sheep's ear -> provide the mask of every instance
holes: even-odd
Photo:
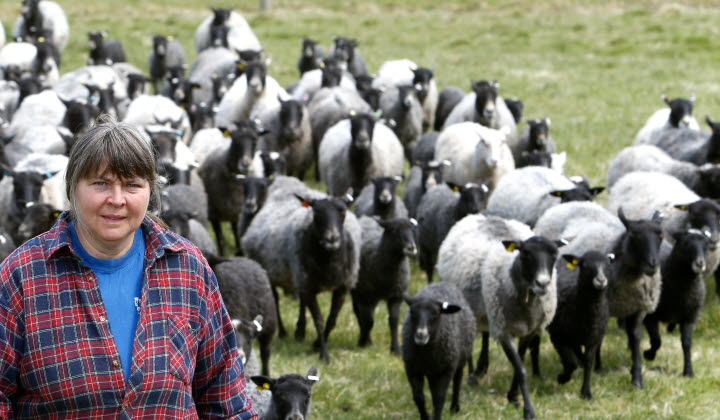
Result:
[[[519,249],[521,246],[521,242],[517,241],[502,241],[503,244],[505,248],[508,252],[512,252]]]
[[[567,261],[567,268],[571,269],[572,270],[576,269],[579,266],[580,262],[580,258],[577,257],[571,254],[563,254],[561,257]]]
[[[689,207],[689,205],[687,204],[677,204],[673,206],[675,208],[684,211],[688,211]]]
[[[594,187],[589,189],[590,193],[592,197],[595,197],[601,193],[605,190],[605,187]]]
[[[262,326],[263,322],[263,316],[261,315],[257,315],[253,321],[252,323],[255,328],[255,331],[258,333],[262,332],[263,328]]]
[[[455,313],[461,310],[462,308],[458,305],[452,304],[446,301],[445,301],[441,303],[441,312],[446,314],[450,314]]]
[[[565,191],[561,190],[555,190],[557,191],[553,191],[549,192],[549,195],[555,197],[561,198],[565,195]]]
[[[626,217],[625,216],[624,211],[621,206],[618,209],[618,217],[619,219],[625,227],[627,230],[628,226],[628,221]]]
[[[450,189],[454,193],[459,191],[461,187],[456,184],[448,181],[447,180],[446,184]]]
[[[614,253],[611,253],[607,254],[607,257],[609,262],[613,262],[616,258],[616,255]]]
[[[706,115],[705,120],[708,125],[709,126],[714,129],[715,125],[715,124],[708,115]]]
[[[314,201],[315,200],[309,200],[305,198],[298,194],[292,194],[302,203],[300,204],[304,207],[311,207]]]
[[[566,240],[561,238],[555,241],[554,242],[557,247],[560,248],[560,247],[568,245],[569,242]]]
[[[668,97],[664,94],[661,95],[661,100],[666,104],[669,106],[670,105],[670,101]]]
[[[317,368],[313,365],[308,371],[306,377],[309,381],[313,384],[318,381],[320,379]]]
[[[263,375],[258,375],[256,376],[251,376],[251,380],[256,384],[258,390],[272,390],[277,380]]]

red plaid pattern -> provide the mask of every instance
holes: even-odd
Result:
[[[245,384],[244,372],[236,346],[234,331],[218,289],[217,281],[198,249],[182,238],[161,228],[147,216],[143,222],[146,244],[145,283],[143,287],[141,313],[135,336],[130,376],[126,383],[95,276],[90,269],[82,265],[72,248],[68,227],[68,214],[64,213],[52,229],[22,245],[0,267],[0,418],[31,419],[186,419],[209,418],[257,419],[250,401],[243,391]]]

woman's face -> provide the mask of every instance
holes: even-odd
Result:
[[[148,208],[150,196],[150,186],[147,180],[140,178],[121,179],[111,173],[105,173],[101,170],[96,176],[88,178],[81,178],[75,188],[74,196],[76,211],[78,236],[85,250],[91,255],[98,258],[117,258],[125,254],[131,247],[135,230],[140,226]]]

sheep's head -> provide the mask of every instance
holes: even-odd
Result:
[[[292,99],[286,101],[281,99],[280,100],[280,108],[278,120],[279,120],[280,131],[279,135],[280,147],[283,148],[301,140],[303,136],[303,121],[305,110],[303,106],[298,100]]]
[[[377,177],[370,179],[374,186],[374,191],[373,202],[376,209],[379,207],[383,208],[392,205],[396,195],[396,186],[402,181],[402,177],[398,176],[393,177]]]
[[[566,262],[567,267],[572,270],[579,269],[578,280],[578,286],[585,290],[593,290],[602,291],[606,289],[609,283],[609,277],[611,273],[610,265],[615,258],[613,254],[605,254],[595,251],[589,251],[579,257],[571,254],[565,254],[561,256]]]
[[[414,343],[419,346],[427,345],[436,334],[441,317],[445,314],[453,314],[463,309],[455,303],[422,297],[414,297],[404,294],[404,300],[409,306],[409,321]]]
[[[309,38],[302,38],[302,56],[306,58],[311,59],[317,57],[317,45],[318,47],[317,41]]]
[[[266,84],[267,67],[263,61],[253,61],[245,65],[245,75],[247,82],[247,87],[254,95],[260,95],[264,91]]]
[[[393,245],[392,249],[402,250],[403,255],[407,257],[416,257],[418,252],[415,240],[417,222],[413,219],[396,218],[394,219],[382,219],[378,216],[374,216],[375,221],[384,229],[383,237],[390,241]]]
[[[420,165],[422,172],[421,182],[423,193],[434,186],[443,182],[443,168],[449,167],[453,164],[447,160],[441,161],[432,161],[425,163],[415,162]]]
[[[578,185],[577,187],[565,190],[556,190],[549,193],[551,196],[560,198],[562,203],[574,201],[591,201],[599,194],[604,191],[605,187],[589,187],[585,185]]]
[[[227,161],[229,165],[228,169],[231,173],[238,174],[247,174],[253,161],[259,137],[268,133],[262,126],[259,121],[253,120],[244,120],[236,123],[232,129],[223,127],[218,127],[225,137],[230,137],[231,141],[228,159]]]
[[[518,250],[519,254],[516,258],[512,268],[512,280],[517,290],[524,296],[526,303],[532,295],[537,296],[545,295],[555,278],[554,266],[559,246],[565,245],[564,241],[551,241],[541,236],[534,236],[523,241],[502,241],[506,249],[511,252]]]
[[[232,319],[232,323],[234,327],[237,343],[237,347],[239,351],[243,364],[246,364],[252,352],[252,340],[256,338],[258,334],[262,332],[263,328],[263,315],[257,315],[252,321],[245,319]]]
[[[153,46],[153,50],[155,54],[159,57],[164,57],[167,51],[168,37],[161,35],[156,35],[152,37]]]
[[[687,226],[703,232],[708,232],[710,241],[710,249],[715,250],[718,244],[719,234],[720,207],[716,201],[709,199],[701,199],[694,202],[685,204],[676,204],[674,208],[687,212]]]
[[[353,39],[342,37],[335,37],[333,41],[334,41],[334,49],[333,56],[340,61],[346,63],[350,63],[353,59],[357,42]]]
[[[663,94],[662,99],[670,108],[669,121],[672,127],[676,128],[681,127],[687,128],[691,123],[693,107],[695,101],[695,97],[693,94],[689,99],[681,98],[677,98],[670,100]]]
[[[327,57],[322,60],[321,69],[321,87],[335,87],[340,85],[342,78],[343,72],[343,68],[340,61],[337,58]]]
[[[628,267],[640,273],[650,276],[655,275],[659,268],[660,257],[659,252],[662,239],[662,232],[661,223],[663,216],[657,211],[650,220],[627,220],[621,207],[618,211],[618,217],[625,227],[626,231],[623,235],[620,242],[620,248],[615,251],[616,256],[622,259],[623,263]]]
[[[456,212],[455,216],[457,220],[469,214],[475,214],[480,212],[485,206],[487,196],[489,192],[489,188],[485,184],[470,183],[460,186],[450,182],[447,182],[448,187],[454,192],[459,192],[460,195],[458,204],[456,208]]]
[[[376,119],[373,115],[365,113],[357,113],[352,110],[350,114],[351,146],[353,150],[369,152],[370,150],[374,132]]]
[[[680,259],[684,263],[688,264],[696,275],[700,275],[706,273],[707,265],[706,255],[710,242],[710,232],[706,231],[702,231],[695,229],[690,229],[686,231],[676,232],[673,236],[675,240],[675,244],[672,251],[673,256]]]
[[[295,196],[300,200],[303,206],[311,208],[313,213],[313,218],[311,228],[312,236],[324,250],[332,252],[339,250],[343,244],[344,230],[344,222],[348,208],[346,201],[337,198],[317,199],[307,199],[296,194]]]
[[[434,77],[432,69],[420,67],[413,70],[413,81],[412,83],[418,97],[421,102],[424,102],[429,90],[430,84]]]
[[[291,419],[306,420],[311,408],[312,387],[319,379],[317,368],[311,367],[308,371],[306,376],[295,374],[286,374],[276,378],[272,378],[261,375],[251,377],[251,380],[257,385],[257,389],[262,390],[268,390],[272,392],[272,405],[278,409],[278,418],[287,419]]]
[[[243,212],[250,215],[254,215],[263,205],[267,196],[267,193],[271,180],[267,178],[253,177],[246,177],[243,175],[238,175],[243,187],[244,197],[243,208]]]
[[[539,119],[526,120],[529,127],[529,150],[535,150],[546,151],[548,146],[549,136],[550,118],[537,118]]]
[[[472,89],[476,95],[475,106],[477,123],[489,127],[496,111],[496,102],[498,94],[499,83],[495,81],[479,81],[477,82],[472,82]]]

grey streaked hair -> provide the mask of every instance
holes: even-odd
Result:
[[[135,126],[127,123],[119,122],[110,116],[102,116],[88,131],[73,144],[69,154],[69,160],[65,174],[66,192],[70,205],[70,212],[73,218],[76,216],[75,189],[80,179],[97,175],[99,171],[105,167],[104,173],[110,173],[121,178],[129,178],[136,177],[146,180],[150,186],[150,209],[158,209],[160,202],[160,181],[157,171],[154,151],[151,142],[147,141]]]

